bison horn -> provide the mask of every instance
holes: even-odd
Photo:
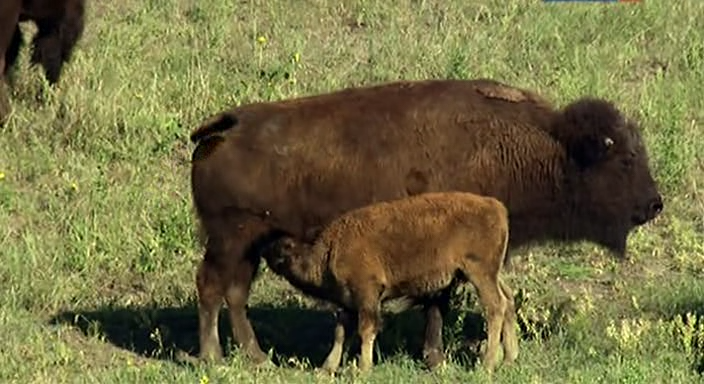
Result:
[[[605,146],[608,148],[612,146],[614,142],[610,137],[605,137],[604,142]]]

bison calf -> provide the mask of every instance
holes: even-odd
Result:
[[[358,315],[358,332],[362,341],[359,369],[365,371],[372,367],[372,347],[379,328],[382,303],[388,300],[402,298],[409,304],[418,303],[438,293],[448,293],[456,282],[469,280],[475,286],[486,315],[488,340],[483,359],[484,366],[491,371],[495,365],[500,339],[503,334],[504,360],[512,363],[518,356],[518,343],[515,328],[516,319],[512,292],[499,278],[508,244],[508,212],[504,205],[495,198],[460,192],[422,194],[398,200],[378,203],[347,212],[330,222],[311,245],[285,236],[264,248],[263,255],[272,270],[309,295],[332,302],[342,308],[336,326],[334,344],[324,364],[324,369],[334,371],[339,367],[345,333],[345,318],[350,312]]]

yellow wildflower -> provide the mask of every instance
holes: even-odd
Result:
[[[5,178],[5,173],[1,171],[0,172],[0,181],[4,180]]]
[[[267,43],[267,38],[264,36],[258,36],[256,40],[259,44],[263,44],[262,45]]]
[[[208,376],[204,374],[201,378],[199,382],[199,384],[209,384],[210,381]]]

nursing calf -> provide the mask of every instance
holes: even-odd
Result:
[[[70,60],[74,47],[83,34],[84,26],[85,0],[1,0],[0,5],[0,124],[4,121],[10,111],[9,99],[5,82],[10,70],[16,62],[23,40],[19,22],[34,21],[38,30],[32,41],[33,48],[30,62],[34,65],[41,64],[48,82],[53,85],[58,82],[64,63]]]
[[[459,192],[421,194],[399,200],[374,204],[345,213],[334,220],[324,229],[311,245],[286,236],[264,248],[263,255],[271,269],[284,277],[293,285],[312,296],[332,302],[342,308],[335,330],[334,344],[324,364],[326,370],[335,371],[340,364],[347,315],[357,313],[358,331],[362,341],[359,369],[365,371],[372,367],[372,353],[375,336],[380,328],[382,304],[388,300],[403,298],[407,304],[420,303],[435,295],[449,295],[455,282],[469,280],[475,287],[487,318],[487,346],[483,358],[484,366],[491,371],[495,365],[500,341],[503,335],[504,361],[513,362],[518,353],[515,311],[512,292],[499,278],[508,244],[508,212],[502,203],[494,198]]]

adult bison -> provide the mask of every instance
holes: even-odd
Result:
[[[586,97],[558,110],[534,93],[484,79],[468,81],[452,80],[407,81],[340,91],[328,94],[278,102],[249,104],[215,115],[193,132],[190,139],[198,144],[193,152],[191,182],[193,199],[206,244],[206,251],[197,272],[200,354],[204,358],[217,358],[222,355],[217,328],[218,313],[224,298],[228,305],[234,338],[254,361],[266,361],[245,312],[252,281],[259,264],[261,247],[283,233],[303,239],[341,213],[378,201],[395,199],[424,192],[458,190],[493,196],[505,203],[510,213],[510,248],[547,239],[568,241],[589,240],[607,248],[624,258],[629,231],[657,217],[664,205],[649,168],[647,154],[636,123],[625,119],[610,102]],[[427,364],[432,367],[443,361],[441,331],[443,314],[447,311],[449,292],[425,301],[426,325],[423,353]]]
[[[23,41],[19,23],[26,21],[34,21],[37,26],[38,30],[33,40],[33,49],[31,60],[32,65],[41,64],[48,82],[53,85],[58,82],[64,63],[70,60],[74,46],[81,37],[84,27],[85,0],[1,0],[0,6],[0,124],[6,118],[10,111],[9,98],[7,94],[5,80],[16,61]]]

